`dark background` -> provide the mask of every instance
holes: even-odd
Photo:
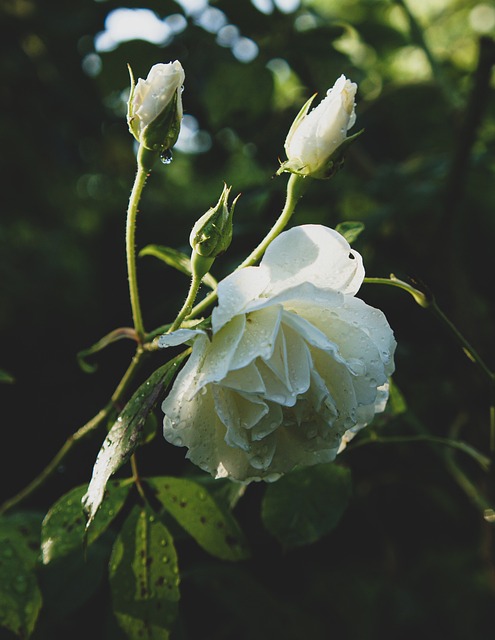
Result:
[[[416,277],[430,288],[447,314],[488,363],[493,364],[493,324],[495,124],[493,77],[495,27],[475,0],[408,3],[379,0],[307,0],[293,12],[262,13],[247,0],[228,0],[209,3],[260,48],[252,62],[242,62],[205,27],[202,12],[187,16],[187,26],[163,46],[139,40],[121,43],[114,51],[95,53],[94,38],[119,2],[4,0],[0,9],[2,37],[1,75],[0,365],[16,382],[0,385],[2,416],[1,492],[8,498],[42,469],[64,440],[105,404],[132,356],[132,343],[119,342],[93,358],[99,369],[92,376],[81,371],[75,355],[116,327],[131,325],[124,248],[125,211],[135,169],[133,140],[124,121],[129,61],[137,78],[146,75],[152,64],[179,59],[185,68],[184,110],[196,119],[209,150],[189,154],[176,149],[172,164],[154,170],[139,209],[137,248],[153,242],[188,251],[188,234],[195,220],[218,199],[224,181],[243,194],[237,205],[233,246],[215,265],[214,275],[224,277],[267,232],[284,203],[286,176],[274,178],[287,130],[302,104],[315,91],[322,97],[341,72],[359,84],[356,127],[366,130],[349,152],[344,170],[329,182],[313,182],[292,222],[334,225],[343,220],[360,220],[367,226],[354,245],[363,255],[369,276]],[[180,558],[184,568],[181,630],[177,638],[338,638],[353,640],[384,638],[482,638],[493,617],[495,585],[493,529],[483,518],[480,500],[495,504],[493,479],[460,453],[452,470],[441,448],[415,444],[364,446],[341,456],[354,474],[354,493],[350,508],[336,531],[309,548],[285,553],[262,528],[258,509],[264,486],[252,485],[236,511],[256,552],[253,560],[239,568],[214,562],[186,545]],[[359,295],[385,311],[398,339],[395,381],[409,406],[406,414],[376,424],[384,435],[430,434],[463,439],[488,455],[488,382],[435,317],[398,289],[365,285]],[[149,256],[138,262],[144,320],[147,330],[172,320],[186,293],[187,280]],[[102,433],[80,446],[59,471],[25,506],[44,511],[70,487],[88,482]],[[183,453],[157,437],[141,461],[143,474],[183,473]],[[56,624],[61,638],[97,614],[103,596]],[[124,5],[152,9],[162,18],[186,12],[173,0],[158,0]]]

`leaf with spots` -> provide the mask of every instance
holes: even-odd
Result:
[[[170,630],[177,615],[179,596],[179,581],[177,559],[172,537],[166,527],[149,508],[142,509],[134,507],[125,522],[114,544],[110,561],[109,575],[114,613],[120,626],[130,639],[155,640],[167,640],[170,636]]]
[[[142,440],[142,434],[145,423],[149,415],[171,381],[181,363],[190,352],[189,348],[181,354],[156,370],[138,389],[130,399],[107,435],[98,454],[93,470],[93,474],[86,493],[83,498],[83,506],[88,518],[87,527],[91,525],[96,513],[102,502],[106,486],[109,479],[130,457]]]
[[[351,475],[349,470],[335,464],[322,464],[294,471],[284,476],[275,483],[268,485],[262,503],[262,519],[268,531],[273,535],[287,548],[307,545],[318,540],[336,527],[348,505],[351,494]]]
[[[35,566],[38,553],[38,545],[34,548],[34,535],[30,515],[26,516],[31,522],[25,522],[24,514],[17,514],[13,516],[0,518],[0,627],[5,627],[21,638],[29,638],[33,632],[42,604],[42,598],[35,573]],[[39,533],[39,517],[36,529]]]
[[[104,500],[85,539],[86,516],[83,510],[82,499],[87,489],[87,485],[77,486],[61,497],[50,509],[43,520],[41,541],[42,557],[43,564],[47,564],[56,559],[66,555],[78,548],[83,551],[84,542],[91,545],[108,527],[124,505],[132,485],[132,481],[127,480],[107,482]]]
[[[246,540],[238,523],[232,515],[220,506],[206,489],[192,480],[170,477],[158,477],[145,479],[157,499],[177,522],[192,536],[199,545],[209,553],[221,559],[235,561],[249,557],[249,553]]]

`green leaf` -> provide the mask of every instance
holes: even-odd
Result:
[[[292,472],[284,476],[275,483],[268,485],[262,503],[262,519],[268,531],[278,539],[285,547],[289,548],[306,545],[315,542],[335,528],[340,520],[348,504],[351,494],[351,475],[349,470],[334,464],[321,464]]]
[[[389,398],[387,406],[387,411],[395,416],[405,413],[407,410],[407,404],[404,397],[402,393],[393,380],[390,377],[389,382]]]
[[[171,477],[146,478],[146,482],[152,490],[156,498],[177,521],[194,539],[199,545],[209,553],[224,560],[237,561],[248,557],[249,553],[244,535],[239,525],[232,515],[226,510],[222,509],[219,505],[203,486],[191,480]]]
[[[15,382],[15,378],[10,374],[4,370],[0,368],[0,383],[13,383]]]
[[[192,276],[192,272],[190,258],[185,254],[173,248],[153,244],[145,246],[139,253],[140,257],[148,255],[155,257],[184,274],[190,277]],[[211,274],[207,273],[202,279],[202,282],[211,289],[215,290],[218,284],[216,280]]]
[[[248,485],[232,481],[226,478],[217,479],[208,474],[193,476],[191,479],[207,489],[217,503],[229,511],[235,508],[235,507],[246,491]]]
[[[77,358],[80,368],[86,373],[94,373],[97,369],[97,365],[87,362],[86,358],[102,350],[111,344],[117,341],[125,338],[135,340],[137,339],[135,330],[127,327],[123,327],[114,330],[102,338],[92,346],[77,353]]]
[[[35,566],[39,545],[32,543],[35,539],[32,528],[26,524],[24,514],[16,514],[16,516],[5,517],[0,519],[0,627],[5,627],[21,638],[29,638],[33,631],[42,605],[42,598],[35,573]]]
[[[107,531],[83,553],[81,542],[78,548],[71,551],[63,556],[59,556],[47,565],[43,566],[39,577],[43,598],[43,611],[49,619],[63,620],[68,621],[71,615],[79,609],[98,592],[108,573],[108,564],[115,535],[113,532]]]
[[[343,236],[347,241],[350,245],[354,242],[364,229],[365,227],[364,223],[356,221],[345,221],[340,223],[336,226],[335,230]]]
[[[151,510],[134,507],[115,542],[110,561],[110,571],[109,576],[114,612],[121,627],[131,640],[167,640],[177,614],[179,595],[179,583],[177,557],[170,533]]]
[[[107,435],[99,452],[93,470],[93,474],[86,493],[82,498],[83,507],[88,517],[87,528],[91,525],[96,513],[102,502],[106,486],[109,479],[130,457],[136,448],[141,443],[143,427],[148,416],[174,376],[180,364],[191,351],[188,349],[158,369],[141,385],[128,402]]]
[[[84,542],[91,544],[104,532],[123,507],[132,485],[129,480],[109,482],[106,487],[105,498],[94,520],[93,526],[89,529],[87,539],[85,541],[85,531],[86,519],[82,504],[82,499],[86,492],[87,485],[78,486],[64,495],[50,508],[43,521],[41,542],[43,563],[47,564],[58,558],[65,556],[78,548],[83,552]]]

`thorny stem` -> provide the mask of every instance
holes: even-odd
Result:
[[[0,508],[0,515],[2,515],[28,497],[38,489],[57,469],[76,444],[97,429],[119,404],[136,372],[141,363],[142,356],[146,353],[139,347],[122,379],[112,395],[110,401],[90,420],[69,437],[64,444],[44,469],[27,486],[14,496],[3,503]]]
[[[173,323],[166,332],[170,333],[174,331],[180,327],[183,321],[191,312],[193,305],[195,299],[201,284],[201,278],[193,274],[188,294],[185,302],[177,317]]]
[[[467,357],[481,369],[488,379],[489,383],[490,404],[489,417],[490,432],[489,433],[489,446],[492,457],[495,457],[495,374],[486,363],[480,355],[446,315],[438,305],[433,296],[425,294],[409,284],[400,280],[391,273],[390,278],[365,278],[363,282],[374,284],[383,284],[398,287],[410,293],[418,304],[424,308],[428,308],[449,330],[463,350]]]
[[[126,255],[130,298],[134,327],[140,342],[142,342],[145,334],[144,329],[139,299],[139,294],[137,278],[135,242],[136,222],[140,198],[153,164],[156,159],[156,153],[148,150],[140,145],[137,157],[137,170],[128,205],[126,227]]]

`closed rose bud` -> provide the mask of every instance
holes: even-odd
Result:
[[[163,152],[171,148],[175,143],[178,137],[183,113],[181,95],[185,74],[180,61],[175,61],[167,64],[157,64],[152,67],[146,79],[139,79],[135,85],[132,72],[129,67],[131,78],[131,90],[128,103],[127,119],[130,131],[139,143],[149,150]]]
[[[282,164],[278,173],[286,171],[304,176],[310,176],[316,178],[328,178],[342,165],[343,151],[356,136],[348,137],[347,132],[354,124],[356,119],[354,98],[357,90],[357,85],[346,78],[343,74],[336,82],[319,105],[309,113],[308,112],[315,95],[306,103],[295,120],[286,138],[285,147],[288,160]]]
[[[233,228],[232,219],[238,195],[234,200],[229,210],[228,201],[231,188],[224,185],[222,193],[217,204],[200,217],[194,225],[191,231],[189,240],[193,251],[191,259],[191,266],[196,277],[201,278],[208,272],[216,257],[225,252],[231,243]]]

